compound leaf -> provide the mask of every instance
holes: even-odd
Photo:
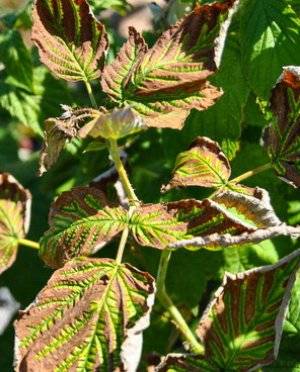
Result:
[[[228,160],[217,143],[206,137],[198,137],[191,145],[188,151],[180,153],[177,157],[173,174],[173,176],[169,184],[163,188],[166,191],[179,186],[186,186],[219,187],[226,185],[231,174],[231,168]]]
[[[193,199],[167,203],[168,211],[174,215],[180,221],[187,222],[187,235],[192,238],[170,244],[172,248],[186,247],[192,249],[201,247],[214,250],[232,246],[239,246],[253,242],[259,242],[280,235],[293,235],[298,236],[300,233],[300,228],[287,226],[279,220],[270,204],[268,193],[262,189],[256,189],[256,196],[251,196],[242,194],[231,191],[225,191],[218,194],[212,199],[206,199],[199,201]]]
[[[272,265],[260,267],[236,274],[226,274],[221,287],[216,291],[213,299],[209,305],[198,325],[197,332],[205,347],[205,355],[200,357],[189,355],[169,355],[158,369],[160,371],[181,371],[186,370],[198,372],[203,371],[230,370],[246,371],[255,369],[271,363],[277,358],[282,332],[283,322],[291,291],[300,262],[300,249]]]
[[[235,3],[235,0],[226,0],[221,3],[197,6],[191,13],[164,32],[151,49],[148,48],[144,40],[135,30],[131,28],[129,38],[114,61],[104,69],[101,80],[103,91],[107,93],[111,99],[119,103],[128,104],[143,117],[147,125],[158,127],[169,127],[179,129],[183,126],[184,121],[192,108],[203,110],[214,104],[221,94],[220,90],[211,85],[207,80],[216,70],[215,58],[219,52],[215,50],[215,41],[219,35],[222,21],[226,18]]]
[[[36,301],[23,312],[15,325],[17,337],[17,371],[42,370],[51,370],[68,371],[72,370],[135,371],[140,358],[142,343],[142,331],[149,326],[149,317],[154,298],[154,280],[148,273],[142,272],[127,264],[120,265],[109,259],[94,259],[78,258],[68,262],[65,266],[54,273],[44,289],[38,295]]]
[[[56,201],[52,204],[49,217],[49,230],[45,233],[40,242],[40,254],[44,261],[50,266],[54,268],[60,267],[68,260],[74,257],[82,255],[88,255],[94,253],[103,246],[124,229],[127,221],[127,215],[126,210],[120,207],[114,208],[108,207],[105,197],[102,192],[94,188],[84,187],[77,187],[70,191],[62,193]]]
[[[274,120],[264,131],[264,144],[267,149],[273,165],[277,173],[286,181],[296,187],[300,187],[300,101],[299,97],[300,87],[300,67],[288,66],[283,69],[283,72],[273,90],[270,102]]]
[[[107,36],[105,30],[104,25],[96,20],[88,4],[85,0],[36,0],[33,11],[33,19],[32,38],[38,48],[42,62],[58,77],[70,81],[90,81],[96,79],[100,76],[104,60],[104,54],[108,45]]]
[[[31,195],[29,191],[23,188],[14,177],[6,173],[2,173],[0,176],[0,273],[1,273],[11,266],[15,260],[18,246],[18,240],[24,237],[28,230],[30,219]]]

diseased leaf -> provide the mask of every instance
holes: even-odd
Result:
[[[280,235],[292,235],[299,236],[300,232],[300,228],[288,226],[280,221],[275,214],[273,209],[270,204],[269,197],[266,191],[262,189],[256,189],[256,193],[255,197],[242,194],[231,191],[225,191],[216,195],[213,199],[206,199],[199,201],[193,199],[167,203],[168,211],[174,215],[180,221],[186,222],[188,226],[187,231],[187,235],[191,238],[176,242],[169,247],[174,248],[186,247],[195,249],[200,247],[214,250],[232,246],[238,246],[255,242],[259,242]]]
[[[90,259],[82,258],[73,260],[54,273],[46,286],[38,295],[36,301],[20,314],[20,318],[15,325],[17,337],[16,353],[17,365],[17,371],[44,371],[48,370],[66,372],[71,370],[94,371],[98,370],[109,371],[135,371],[139,362],[142,345],[142,331],[149,326],[149,317],[154,299],[154,280],[148,273],[142,272],[127,264],[120,265],[109,259]]]
[[[198,137],[191,145],[188,151],[180,153],[177,157],[173,174],[173,176],[169,184],[162,189],[166,191],[179,186],[191,186],[214,187],[218,188],[226,185],[231,174],[231,168],[228,160],[223,153],[217,143],[206,137]]]
[[[127,227],[134,238],[140,245],[163,249],[172,243],[184,238],[186,231],[186,223],[178,222],[172,215],[168,213],[166,207],[160,204],[147,204],[136,207],[129,211],[122,207],[109,207],[104,194],[98,189],[91,187],[78,187],[66,192],[62,193],[52,205],[50,210],[49,221],[50,228],[45,233],[40,242],[40,254],[43,260],[51,267],[55,268],[60,267],[67,261],[74,257],[93,254],[114,238]]]
[[[61,117],[57,118],[50,118],[45,121],[44,143],[41,151],[39,169],[39,175],[41,175],[50,169],[56,162],[67,141],[77,136],[84,137],[88,133],[98,117],[103,114],[99,111],[94,109],[73,109],[67,106],[63,105],[65,110]],[[88,118],[88,122],[84,127],[80,128],[81,123],[87,120]]]
[[[107,36],[105,30],[104,25],[96,20],[88,4],[85,0],[36,0],[33,9],[33,19],[32,38],[38,48],[42,62],[58,77],[70,81],[90,81],[96,79],[100,76],[104,60],[104,54],[107,48],[108,44]]]
[[[14,177],[6,173],[1,173],[0,176],[0,273],[1,273],[11,266],[15,260],[18,246],[18,240],[24,237],[28,231],[30,220],[31,196],[30,192],[22,187]]]
[[[83,187],[77,187],[70,191],[62,193],[56,201],[52,204],[49,217],[49,222],[50,228],[41,239],[40,244],[40,254],[43,260],[50,266],[54,268],[60,267],[67,261],[76,256],[87,255],[94,253],[122,231],[126,225],[127,219],[127,211],[121,207],[115,208],[111,208],[107,206],[107,202],[102,192],[95,188]]]
[[[163,205],[159,204],[146,204],[137,208],[132,215],[129,222],[132,235],[140,245],[163,249],[172,243],[184,237],[186,232],[186,223],[179,222],[171,215],[167,212],[167,208]]]
[[[116,59],[109,65],[104,68],[101,80],[102,90],[108,94],[111,99],[117,102],[129,105],[142,116],[148,126],[161,127],[168,127],[179,129],[183,126],[184,121],[192,107],[202,111],[212,105],[221,96],[221,91],[210,84],[207,80],[216,70],[215,56],[219,60],[219,52],[215,50],[215,42],[220,33],[221,22],[226,18],[236,2],[232,0],[226,0],[221,3],[215,3],[208,5],[201,5],[195,8],[191,13],[164,32],[150,50],[141,36],[132,27],[129,32],[129,38],[120,51]]]
[[[205,345],[205,355],[200,357],[189,355],[172,355],[168,356],[157,371],[181,371],[186,370],[198,372],[203,371],[231,370],[244,371],[253,370],[273,362],[277,357],[282,334],[283,323],[296,273],[299,268],[300,258],[300,249],[272,265],[253,269],[234,275],[229,273],[225,275],[222,286],[216,291],[213,299],[208,306],[197,328],[197,333]]]
[[[275,87],[272,92],[270,103],[271,109],[274,116],[273,122],[265,129],[263,137],[264,139],[264,144],[267,149],[273,165],[277,173],[286,181],[296,187],[300,187],[300,101],[299,97],[300,89],[300,67],[288,66],[284,69]]]

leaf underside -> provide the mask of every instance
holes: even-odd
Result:
[[[207,79],[216,71],[215,56],[215,42],[220,32],[221,23],[227,17],[229,10],[235,5],[235,0],[226,0],[221,3],[197,6],[191,13],[164,32],[150,50],[142,37],[134,28],[130,28],[128,41],[124,44],[116,58],[113,62],[105,67],[101,79],[102,90],[115,102],[129,105],[142,116],[148,126],[161,127],[168,127],[176,129],[180,129],[192,108],[203,110],[214,104],[221,94],[220,90],[210,84]]]
[[[271,110],[273,114],[273,122],[265,129],[263,137],[264,139],[264,144],[267,149],[272,161],[274,167],[279,176],[295,187],[300,187],[300,101],[299,97],[300,89],[300,67],[292,66],[286,66],[275,87],[272,92],[270,103]]]
[[[1,273],[11,266],[15,260],[18,246],[18,240],[24,237],[28,230],[30,217],[31,196],[28,190],[25,190],[17,181],[14,177],[6,173],[2,173],[0,176],[0,273]]]
[[[171,355],[166,357],[157,371],[210,371],[225,370],[248,371],[272,363],[277,357],[282,331],[283,322],[291,291],[300,262],[300,249],[279,261],[275,265],[265,266],[237,274],[226,274],[221,287],[216,291],[213,299],[201,319],[196,332],[203,342],[205,347],[205,355],[201,357],[190,355]]]
[[[104,60],[104,54],[108,45],[107,36],[103,24],[97,21],[92,12],[88,4],[85,0],[36,0],[33,9],[33,19],[32,38],[39,50],[41,61],[58,77],[70,81],[90,81],[96,79],[100,76]]]
[[[17,371],[43,371],[47,370],[65,372],[72,370],[92,371],[99,370],[108,371],[135,370],[139,361],[142,344],[142,332],[149,324],[149,314],[154,300],[154,285],[153,278],[147,273],[142,272],[129,265],[118,265],[111,259],[89,259],[81,258],[68,262],[65,266],[54,273],[46,286],[39,294],[34,304],[21,313],[15,325],[18,342],[16,347]]]

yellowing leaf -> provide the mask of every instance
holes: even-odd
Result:
[[[265,266],[236,274],[226,274],[221,287],[216,291],[213,299],[206,309],[197,329],[197,333],[205,348],[205,354],[201,356],[178,354],[168,355],[157,370],[160,371],[219,371],[223,370],[246,371],[254,370],[271,363],[277,358],[282,332],[283,323],[296,273],[299,269],[300,257],[300,250],[298,250],[273,265]]]
[[[88,4],[85,0],[36,0],[34,5],[33,14],[33,21],[32,38],[38,48],[42,62],[58,77],[70,81],[90,81],[96,79],[100,76],[104,60],[104,54],[108,45],[107,37],[104,26],[96,20]]]
[[[229,179],[231,172],[231,168],[228,160],[217,143],[206,137],[198,137],[191,145],[188,151],[180,153],[177,157],[174,171],[173,172],[173,176],[169,184],[162,189],[166,191],[179,186],[191,186],[214,187],[218,188],[226,185]]]
[[[22,187],[14,177],[6,173],[2,173],[0,176],[0,273],[1,273],[11,266],[15,260],[18,246],[18,240],[25,237],[25,235],[28,231],[30,220],[31,198],[30,192]]]
[[[300,101],[299,97],[300,89],[300,67],[292,66],[288,66],[283,69],[283,72],[272,92],[270,103],[274,118],[273,122],[264,130],[264,144],[267,149],[273,165],[279,176],[296,187],[300,187]]]
[[[154,300],[154,280],[148,273],[142,272],[129,265],[120,265],[109,259],[90,259],[83,258],[70,261],[65,266],[54,273],[44,289],[39,294],[33,304],[22,313],[15,325],[17,337],[16,351],[17,359],[17,371],[54,371],[67,372],[73,370],[80,371],[136,371],[139,362],[142,346],[142,331],[149,326],[149,316]]]
[[[221,24],[235,4],[235,0],[226,0],[221,3],[217,2],[212,4],[197,6],[191,13],[164,32],[150,50],[141,36],[131,27],[128,41],[124,44],[115,60],[109,65],[104,68],[101,80],[103,91],[107,93],[112,100],[130,106],[142,116],[148,126],[161,127],[169,127],[179,129],[183,126],[184,121],[192,107],[202,111],[212,105],[221,96],[221,91],[209,83],[207,79],[216,71],[215,56],[216,58],[215,43],[220,33]]]

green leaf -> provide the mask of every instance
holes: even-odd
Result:
[[[0,61],[4,64],[7,77],[6,78],[6,82],[15,86],[29,91],[29,92],[33,90],[33,66],[30,51],[26,47],[19,32],[15,30],[10,30],[7,32],[3,32],[0,36]]]
[[[189,249],[204,248],[212,250],[258,242],[280,235],[292,235],[299,236],[300,232],[300,228],[288,226],[280,221],[275,214],[270,202],[268,194],[265,190],[256,188],[254,197],[230,191],[226,191],[219,193],[211,199],[205,199],[202,201],[191,199],[167,203],[168,211],[176,216],[178,220],[187,223],[187,235],[191,238],[176,242],[170,246],[176,248],[184,247]]]
[[[84,187],[79,187],[70,191],[62,193],[58,199],[52,204],[49,217],[49,222],[50,228],[41,239],[40,244],[40,254],[43,260],[50,266],[54,268],[62,266],[68,259],[82,255],[88,255],[94,253],[122,231],[126,227],[127,217],[126,211],[122,207],[114,208],[107,207],[107,202],[102,192],[94,188]]]
[[[278,175],[286,181],[296,187],[300,187],[300,102],[299,98],[300,78],[300,67],[288,66],[283,68],[283,72],[272,92],[270,103],[270,107],[273,114],[273,122],[264,130],[264,144],[267,149],[273,165]]]
[[[225,275],[222,286],[216,291],[213,299],[207,308],[197,328],[197,333],[205,347],[205,355],[200,357],[189,355],[171,355],[166,358],[159,371],[182,371],[182,364],[186,366],[186,370],[193,370],[192,367],[197,367],[194,371],[239,370],[252,370],[271,363],[277,358],[285,313],[289,301],[291,290],[295,280],[295,274],[299,268],[300,258],[300,249],[274,264],[254,269],[234,275],[230,274]]]
[[[220,25],[236,1],[226,0],[222,4],[217,3],[195,7],[195,10],[164,32],[150,50],[141,36],[131,27],[128,41],[121,49],[116,59],[104,69],[101,80],[102,89],[116,102],[129,105],[143,117],[147,125],[158,127],[169,127],[179,129],[183,126],[184,121],[192,107],[202,111],[212,105],[221,94],[219,90],[206,81],[216,70],[215,58],[219,58],[220,51],[215,49],[215,41],[220,32]]]
[[[169,184],[162,189],[166,191],[179,186],[183,187],[192,186],[213,187],[218,188],[226,185],[231,174],[231,170],[229,162],[221,150],[218,144],[206,137],[198,137],[191,145],[187,151],[180,153],[177,157],[172,178]]]
[[[97,14],[102,11],[107,9],[111,10],[112,9],[119,13],[119,14],[124,16],[130,9],[130,6],[126,0],[90,0],[89,2],[93,11]]]
[[[30,192],[22,187],[13,176],[6,173],[1,173],[0,176],[0,273],[1,273],[10,267],[15,260],[18,246],[18,240],[25,237],[25,235],[28,231],[30,220],[31,196]]]
[[[104,60],[104,54],[107,48],[108,44],[107,36],[105,30],[104,25],[96,20],[88,4],[85,0],[80,1],[66,0],[36,0],[33,11],[33,19],[32,38],[39,50],[41,61],[58,77],[70,81],[90,81],[96,79],[100,76]]]
[[[15,324],[17,336],[17,370],[47,370],[66,372],[72,369],[86,371],[102,370],[107,371],[116,371],[120,370],[135,371],[138,365],[142,346],[142,331],[149,326],[149,317],[154,298],[154,280],[148,273],[142,272],[129,265],[120,265],[109,259],[87,259],[81,258],[69,262],[61,269],[54,273],[44,289],[40,292],[35,302],[21,314],[19,319]]]
[[[275,83],[277,78],[280,73],[282,66],[290,64],[300,64],[300,56],[297,50],[300,40],[300,20],[285,0],[279,1],[267,0],[263,1],[257,0],[247,0],[242,3],[240,16],[241,22],[240,34],[243,69],[244,73],[249,83],[256,94],[264,98],[268,98],[271,89]]]
[[[14,82],[10,80],[0,80],[0,107],[1,107],[9,112],[11,116],[30,128],[37,134],[42,135],[42,124],[44,120],[50,116],[58,114],[60,110],[60,104],[64,103],[69,104],[70,102],[70,95],[65,85],[61,82],[53,78],[43,66],[39,66],[33,70],[33,90],[30,92],[12,84]]]

